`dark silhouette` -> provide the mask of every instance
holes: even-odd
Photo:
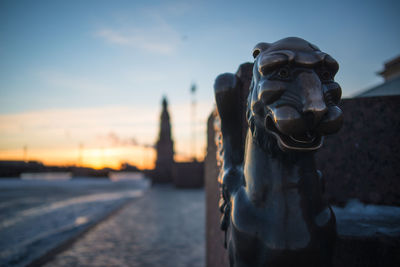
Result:
[[[243,84],[237,75],[228,73],[220,75],[215,81],[215,94],[217,106],[221,121],[221,129],[223,141],[223,165],[219,179],[222,195],[220,209],[223,213],[221,228],[227,233],[230,266],[332,266],[332,257],[336,235],[336,220],[332,210],[323,196],[324,186],[321,173],[315,167],[314,152],[323,144],[323,135],[333,134],[340,129],[343,119],[342,112],[337,106],[341,96],[341,87],[333,80],[339,66],[334,59],[321,51],[315,46],[300,38],[286,38],[271,44],[263,43],[258,44],[253,51],[254,61],[253,73],[246,111],[240,100]],[[241,122],[245,112],[249,126],[244,143]]]
[[[171,134],[170,116],[168,110],[168,103],[166,97],[163,97],[162,104],[162,110],[160,118],[160,129],[159,136],[158,140],[156,144],[157,157],[156,161],[156,165],[152,175],[152,179],[153,183],[165,183],[172,182],[172,172],[174,161],[174,155],[173,142]]]
[[[19,178],[22,173],[35,173],[58,172],[70,172],[73,177],[81,177],[85,176],[92,177],[107,177],[110,171],[118,171],[111,168],[105,168],[97,170],[89,167],[69,166],[49,166],[45,165],[40,162],[36,161],[27,161],[29,162],[21,161],[0,161],[0,178],[4,177],[7,178]],[[135,171],[137,170],[135,166]]]

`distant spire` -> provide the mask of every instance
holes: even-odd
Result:
[[[191,89],[191,93],[195,93],[197,88],[195,83],[192,83],[191,87],[190,91]]]
[[[160,118],[160,124],[159,135],[158,140],[156,144],[156,153],[157,151],[156,165],[153,176],[153,182],[157,183],[160,182],[172,182],[172,167],[174,163],[174,157],[173,142],[171,134],[171,127],[169,114],[168,109],[168,102],[166,96],[163,96],[162,102],[162,106],[163,106]]]
[[[162,103],[163,108],[164,110],[167,109],[168,103],[166,96],[163,96]]]

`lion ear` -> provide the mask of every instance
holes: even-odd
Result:
[[[266,43],[265,43],[261,42],[263,43],[259,43],[254,47],[253,52],[253,57],[256,58],[260,53],[261,52],[264,50],[268,49],[270,46],[270,44]]]

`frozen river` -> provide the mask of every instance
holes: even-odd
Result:
[[[137,200],[131,202],[116,214],[98,224],[66,250],[56,255],[54,259],[47,263],[44,267],[67,267],[74,266],[97,267],[111,266],[134,267],[205,267],[205,193],[203,189],[177,189],[171,185],[158,185],[153,187]]]
[[[23,266],[42,256],[46,252],[78,234],[128,201],[134,198],[140,197],[149,186],[148,180],[140,180],[113,182],[107,179],[100,179],[83,178],[64,181],[38,181],[14,179],[0,179],[0,266]]]

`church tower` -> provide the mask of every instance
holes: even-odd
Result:
[[[168,110],[168,103],[166,97],[163,97],[162,104],[162,110],[160,120],[160,128],[158,140],[156,144],[157,157],[156,162],[156,166],[153,175],[153,183],[165,183],[172,182],[172,170],[174,162],[174,157],[173,142],[171,134],[170,116]]]

